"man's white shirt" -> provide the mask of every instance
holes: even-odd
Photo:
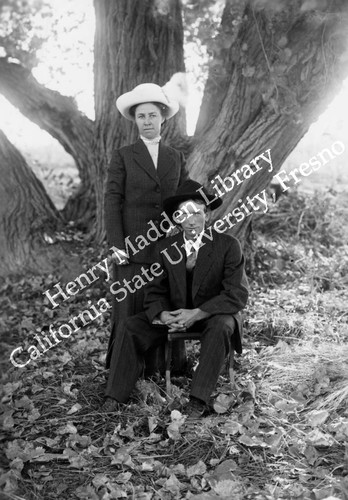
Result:
[[[184,240],[186,256],[188,257],[192,252],[194,249],[198,255],[198,252],[200,247],[204,245],[202,243],[202,239],[204,232],[203,230],[194,240],[188,240],[184,233]]]

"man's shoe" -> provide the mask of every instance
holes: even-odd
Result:
[[[204,415],[207,411],[208,407],[205,402],[196,398],[192,397],[187,405],[184,410],[183,413],[187,415],[189,420],[194,419],[198,419]]]
[[[121,407],[121,404],[116,400],[112,398],[108,397],[106,397],[106,399],[101,408],[101,411],[107,413],[120,411]]]

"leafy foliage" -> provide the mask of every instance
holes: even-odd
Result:
[[[347,250],[348,234],[346,223],[348,212],[348,203],[344,194],[339,203],[337,199],[337,193],[331,189],[325,192],[318,192],[311,196],[307,193],[295,191],[281,197],[277,203],[272,205],[268,213],[257,216],[253,223],[257,231],[249,249],[249,274],[255,274],[265,283],[285,284],[290,279],[306,280],[310,289],[328,290],[336,288],[343,289],[347,283]],[[304,293],[308,289],[304,286]]]
[[[0,56],[13,59],[34,72],[39,67],[39,80],[53,89],[57,89],[63,94],[82,97],[85,92],[87,101],[93,99],[93,75],[92,71],[93,61],[92,51],[93,45],[91,34],[94,22],[93,6],[91,1],[85,1],[80,4],[73,0],[66,0],[58,3],[53,0],[3,0],[0,4]],[[85,82],[81,88],[81,81]]]
[[[0,5],[0,45],[4,56],[19,60],[26,66],[31,69],[36,65],[38,61],[36,53],[51,34],[45,31],[43,27],[47,18],[53,16],[50,4],[45,0],[35,0],[35,2],[30,2],[26,0],[3,0]]]
[[[207,0],[203,1],[189,0],[182,1],[183,7],[184,30],[185,44],[184,42],[185,51],[185,64],[188,72],[194,74],[194,81],[195,89],[203,93],[205,81],[207,76],[209,60],[213,54],[213,48],[221,19],[224,2],[220,0],[218,1]]]

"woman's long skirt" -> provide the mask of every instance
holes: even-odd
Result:
[[[144,296],[144,287],[136,290],[135,293],[128,292],[125,298],[119,302],[116,299],[116,295],[113,295],[112,300],[111,333],[108,346],[106,361],[106,368],[109,368],[113,349],[121,345],[122,339],[118,338],[122,333],[122,328],[117,327],[127,318],[144,310],[143,304]],[[117,266],[114,263],[113,270],[114,282],[119,281],[120,283],[119,288],[124,288],[124,280],[131,282],[130,286],[134,289],[132,282],[132,278],[136,275],[142,275],[142,268],[148,270],[151,264],[145,264],[131,263],[124,266]],[[115,289],[117,289],[115,284]]]

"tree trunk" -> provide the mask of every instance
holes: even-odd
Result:
[[[263,168],[255,176],[235,186],[230,194],[225,195],[223,208],[216,212],[216,217],[235,208],[248,195],[252,198],[266,187],[291,151],[334,96],[347,73],[346,30],[347,4],[342,0],[332,2],[321,11],[310,8],[317,2],[285,1],[256,2],[249,0],[227,0],[219,33],[212,45],[213,57],[194,139],[194,149],[188,160],[191,176],[207,185],[219,174],[222,179],[270,148],[273,162],[273,171]],[[103,190],[106,168],[113,149],[130,142],[136,137],[134,127],[119,114],[115,106],[115,99],[122,93],[143,82],[156,82],[162,85],[176,72],[184,70],[182,24],[179,0],[160,2],[156,0],[95,0],[96,23],[95,44],[95,104],[96,114],[95,135],[93,124],[77,111],[72,99],[66,98],[39,85],[23,67],[0,58],[0,91],[28,117],[52,134],[75,159],[81,175],[82,191],[95,188],[97,235],[99,241],[103,240]],[[183,148],[188,146],[183,129],[183,117],[180,115],[168,122],[168,129],[163,133],[166,140]],[[232,232],[243,238],[250,216],[232,228]],[[256,5],[269,5],[275,10],[264,7],[256,11]],[[82,211],[94,205],[81,203]]]
[[[51,269],[47,249],[46,241],[57,227],[60,220],[59,214],[48,196],[42,184],[35,176],[18,150],[9,142],[4,133],[0,130],[0,252],[1,256],[0,263],[0,276],[5,276],[10,273],[16,273],[25,270],[43,271]]]
[[[308,129],[324,110],[337,92],[348,71],[345,22],[348,6],[342,1],[335,3],[330,11],[301,11],[301,2],[283,3],[281,12],[268,10],[254,11],[251,2],[245,0],[238,2],[227,0],[211,66],[195,135],[196,146],[189,158],[189,166],[192,177],[211,187],[216,184],[216,174],[223,179],[260,154],[270,149],[274,170],[270,172],[266,162],[260,163],[263,168],[249,179],[243,178],[239,184],[234,177],[233,191],[227,193],[222,188],[224,205],[213,215],[218,218],[244,203],[247,195],[252,198],[268,186],[274,175]],[[245,216],[243,220],[232,227],[230,232],[243,239],[250,217]]]
[[[184,71],[183,34],[180,0],[172,0],[168,2],[159,2],[155,0],[120,0],[113,2],[109,0],[95,0],[96,26],[94,50],[95,100],[96,122],[96,149],[98,156],[95,162],[96,167],[97,221],[97,237],[100,242],[104,239],[103,208],[104,210],[104,180],[113,149],[134,142],[138,135],[135,125],[121,116],[115,105],[116,97],[142,83],[151,82],[163,86],[175,73]],[[179,112],[173,119],[169,120],[162,135],[166,142],[175,146],[185,147],[185,120],[183,112]],[[186,361],[184,341],[176,345],[177,368],[182,369]],[[150,373],[155,372],[160,358],[157,351],[147,356],[147,365]]]
[[[95,201],[93,173],[93,143],[94,123],[79,111],[73,98],[63,96],[57,92],[46,88],[37,82],[29,70],[19,64],[11,63],[5,58],[0,58],[0,91],[21,113],[55,138],[73,158],[77,166],[81,182],[79,190],[73,199],[69,200],[63,211],[65,219],[83,220],[86,224],[90,220],[94,220],[95,206]]]
[[[118,96],[130,90],[140,83],[152,82],[163,86],[175,72],[184,71],[183,34],[180,4],[179,0],[172,0],[168,2],[159,2],[155,0],[94,0],[96,19],[94,70],[95,80],[96,140],[99,157],[96,160],[97,198],[97,227],[99,241],[104,238],[103,217],[103,188],[106,171],[113,149],[133,142],[137,136],[135,126],[120,115],[114,103]],[[173,145],[183,144],[182,138],[185,134],[183,112],[169,121],[163,134],[165,141]]]

